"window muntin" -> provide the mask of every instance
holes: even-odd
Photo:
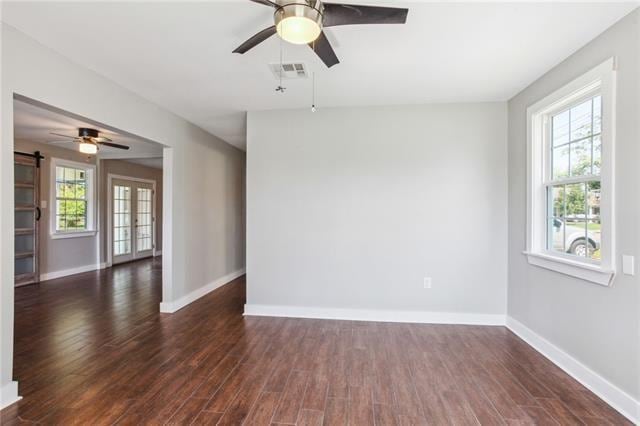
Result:
[[[56,178],[55,182],[56,188],[56,209],[55,232],[84,231],[88,230],[88,222],[87,218],[88,208],[88,202],[87,191],[88,183],[86,170],[68,166],[56,166]]]
[[[53,239],[82,237],[95,235],[95,166],[90,164],[52,157],[50,165],[50,203],[51,207],[50,216],[50,234]]]
[[[544,183],[547,207],[546,226],[546,247],[549,252],[577,257],[597,264],[600,260],[601,239],[600,194],[601,186],[600,177],[602,145],[601,141],[602,103],[600,93],[594,93],[566,107],[561,111],[550,113],[547,147],[550,165],[546,182]]]

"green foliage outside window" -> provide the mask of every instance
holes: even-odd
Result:
[[[56,231],[87,230],[87,183],[85,170],[68,167],[56,167]]]

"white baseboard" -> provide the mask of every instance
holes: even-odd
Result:
[[[22,399],[22,397],[18,395],[18,381],[12,381],[7,383],[0,388],[0,410]]]
[[[161,256],[162,254],[162,250],[156,250],[153,255],[154,257]]]
[[[107,267],[106,263],[87,265],[69,269],[51,272],[44,273],[40,274],[40,281],[45,281],[59,278],[63,277],[96,270],[103,269]]]
[[[307,307],[266,305],[245,304],[244,315],[323,319],[366,321],[387,322],[422,323],[447,324],[499,325],[505,325],[505,315],[495,314],[444,312],[404,311],[368,310],[360,309],[321,308]]]
[[[507,327],[531,346],[571,376],[635,424],[640,423],[640,402],[601,376],[561,349],[509,315],[506,320]]]
[[[193,302],[214,290],[224,285],[245,274],[245,269],[241,269],[233,272],[199,288],[172,302],[164,302],[160,303],[160,312],[165,313],[173,313]]]

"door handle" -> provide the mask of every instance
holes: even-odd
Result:
[[[40,220],[41,216],[41,210],[37,205],[36,207],[36,216],[35,220],[38,221]]]

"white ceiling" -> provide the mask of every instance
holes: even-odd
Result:
[[[14,138],[47,144],[71,150],[78,150],[78,144],[72,140],[50,134],[53,132],[70,136],[77,136],[79,127],[99,129],[100,135],[110,138],[113,142],[129,146],[130,150],[123,150],[101,145],[98,154],[100,158],[139,158],[162,157],[162,145],[116,131],[88,120],[66,114],[62,112],[48,109],[19,100],[14,100]]]
[[[140,158],[136,159],[125,159],[124,161],[135,164],[144,166],[158,169],[162,169],[163,167],[163,159],[161,158]]]
[[[279,60],[279,38],[273,37],[244,55],[232,54],[232,50],[251,35],[272,24],[272,9],[246,0],[208,2],[3,2],[3,20],[55,50],[150,100],[176,113],[238,147],[245,147],[245,112],[253,110],[308,107],[311,102],[311,80],[286,81],[286,94],[275,93],[277,82],[266,65]],[[410,9],[406,25],[380,25],[336,27],[326,30],[341,63],[328,70],[307,47],[284,44],[284,61],[303,61],[316,75],[318,107],[335,106],[507,100],[637,6],[636,2],[580,3],[526,3],[388,2],[349,0],[353,3],[405,6]]]

